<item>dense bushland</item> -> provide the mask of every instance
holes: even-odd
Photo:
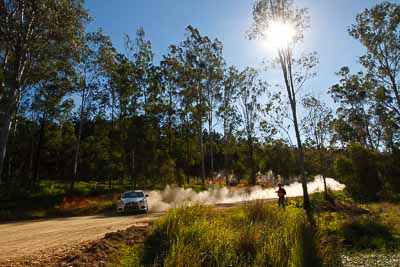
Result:
[[[370,150],[358,144],[351,144],[347,150],[337,156],[334,165],[336,176],[337,178],[346,185],[346,191],[356,200],[361,201],[384,200],[396,200],[399,196],[399,165],[395,163],[395,162],[398,157],[398,152],[390,154]]]

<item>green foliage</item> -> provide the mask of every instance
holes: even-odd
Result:
[[[371,149],[380,149],[381,141],[390,150],[399,146],[399,120],[400,96],[398,86],[400,71],[397,67],[399,63],[400,47],[399,33],[400,23],[398,16],[400,9],[400,4],[384,1],[372,7],[364,10],[356,16],[355,22],[349,29],[349,34],[364,46],[366,52],[358,59],[364,69],[363,71],[352,75],[348,67],[343,67],[338,74],[342,77],[339,84],[332,86],[331,93],[335,101],[341,104],[337,110],[338,118],[335,122],[335,126],[338,139],[345,142],[358,142]]]
[[[398,213],[399,213],[399,205],[379,202],[362,205],[355,205],[353,201],[342,193],[336,194],[335,205],[323,200],[321,196],[317,197],[319,202],[317,212],[316,221],[318,229],[319,249],[321,254],[328,262],[335,263],[335,258],[337,265],[327,265],[330,266],[340,266],[341,262],[347,266],[348,262],[351,258],[358,258],[359,253],[361,255],[381,254],[385,255],[396,254],[400,248],[400,233]],[[377,265],[381,267],[387,265]],[[358,260],[359,264],[363,261]],[[315,199],[313,194],[313,203]],[[357,265],[348,265],[352,267]]]
[[[295,151],[291,149],[289,145],[279,140],[265,146],[261,151],[262,155],[265,160],[263,171],[271,170],[275,173],[280,175],[284,178],[287,179],[299,173],[298,166],[296,163],[296,156]]]
[[[378,162],[380,158],[378,153],[369,150],[357,144],[352,144],[344,155],[338,157],[335,162],[335,170],[338,178],[346,185],[346,189],[350,194],[353,197],[358,200],[368,201],[369,200],[375,200],[378,198],[378,194],[382,188],[382,183],[379,178],[380,172]]]
[[[56,88],[62,84],[66,85],[73,75],[73,69],[76,62],[76,44],[80,42],[89,18],[87,11],[84,7],[83,1],[79,0],[68,1],[64,0],[57,2],[45,0],[31,1],[27,2],[18,0],[2,2],[2,15],[1,28],[3,41],[0,45],[2,61],[0,68],[0,151],[0,173],[3,171],[4,160],[11,123],[18,111],[17,107],[21,104],[21,99],[27,96],[30,89],[40,87],[46,91],[55,91],[54,87],[49,89],[48,84],[56,84]]]
[[[16,184],[8,184],[8,187],[0,187],[0,220],[53,217],[58,216],[69,216],[93,214],[111,210],[114,208],[115,203],[112,196],[117,192],[121,193],[132,188],[128,185],[123,185],[113,182],[111,189],[108,183],[107,184],[96,181],[83,181],[77,182],[73,193],[69,191],[69,183],[59,182],[48,180],[42,180],[33,187],[27,186],[23,187]],[[71,208],[64,208],[63,205],[68,205],[73,204]]]
[[[302,207],[296,207],[297,198],[291,200],[285,212],[279,209],[274,204],[258,201],[247,203],[243,207],[226,210],[215,210],[205,207],[196,206],[170,210],[165,217],[155,222],[149,235],[145,241],[144,246],[136,246],[132,248],[126,247],[123,259],[127,262],[134,262],[139,266],[329,266],[336,267],[341,266],[358,255],[394,255],[400,250],[400,223],[398,215],[400,208],[399,204],[381,203],[373,203],[365,205],[357,205],[343,192],[335,193],[335,205],[324,199],[322,194],[311,195],[315,213],[317,231],[311,231],[308,224]]]
[[[376,221],[378,219],[371,217],[373,218],[367,218],[350,221],[344,224],[342,228],[344,241],[343,240],[343,244],[351,250],[359,251],[362,250],[369,250],[392,251],[396,249],[400,248],[400,240],[396,239],[393,235],[391,230],[388,226]]]
[[[321,263],[312,231],[307,222],[305,214],[302,210],[291,207],[285,212],[269,204],[261,202],[256,202],[234,210],[215,212],[209,208],[198,206],[180,208],[171,210],[161,219],[154,224],[152,231],[145,241],[141,258],[141,264],[148,266],[317,266]],[[137,254],[133,254],[131,258],[135,258]]]
[[[120,249],[120,262],[121,266],[128,267],[138,267],[143,266],[140,261],[140,259],[141,247],[137,245],[135,246],[131,246],[123,245]]]
[[[384,155],[382,159],[381,166],[382,164],[382,174],[383,174],[385,178],[385,183],[386,199],[390,198],[390,196],[394,197],[395,199],[395,193],[399,194],[400,192],[400,163],[399,165],[400,159],[400,151],[396,149],[393,153]]]
[[[175,163],[173,159],[169,158],[168,158],[162,162],[160,169],[160,174],[165,184],[172,184],[177,182],[176,176]]]

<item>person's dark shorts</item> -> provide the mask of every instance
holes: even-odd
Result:
[[[278,202],[279,207],[285,207],[285,197],[279,197]]]

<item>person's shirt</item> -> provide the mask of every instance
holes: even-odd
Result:
[[[286,192],[284,188],[279,188],[277,192],[279,198],[280,197],[284,197],[286,194]]]

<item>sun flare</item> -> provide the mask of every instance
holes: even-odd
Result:
[[[291,44],[293,41],[296,34],[295,28],[294,28],[292,24],[283,22],[281,21],[274,21],[270,23],[268,27],[265,31],[265,42],[266,46],[270,48],[275,50],[284,48]]]

